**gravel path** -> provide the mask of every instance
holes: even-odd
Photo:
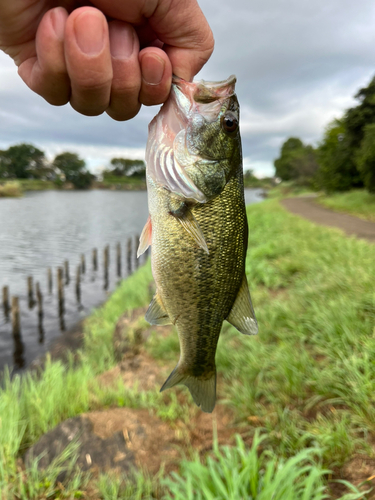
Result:
[[[282,205],[291,212],[321,225],[329,226],[338,228],[342,230],[348,235],[353,235],[359,238],[375,243],[375,222],[366,221],[356,217],[342,213],[335,212],[319,205],[315,202],[313,197],[298,197],[296,198],[290,198],[282,200]]]

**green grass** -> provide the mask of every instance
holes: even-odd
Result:
[[[217,352],[217,367],[224,380],[219,386],[219,392],[236,414],[238,422],[251,432],[255,430],[248,422],[256,422],[266,437],[264,445],[280,457],[292,457],[311,446],[319,446],[323,466],[329,469],[342,467],[356,452],[375,456],[371,445],[375,430],[375,308],[374,278],[375,274],[375,248],[371,244],[344,236],[340,231],[317,226],[288,213],[274,199],[249,207],[248,214],[250,233],[246,270],[259,323],[259,335],[255,337],[242,336],[230,325],[224,325]],[[169,337],[156,343],[154,337],[149,347],[153,355],[164,359],[178,356],[178,344]]]
[[[140,474],[132,484],[118,477],[101,476],[95,484],[102,499],[159,498],[248,498],[267,499],[285,488],[285,495],[273,498],[312,500],[323,498],[327,482],[326,469],[339,471],[358,452],[374,457],[372,446],[375,430],[375,302],[373,280],[375,273],[374,245],[345,236],[339,231],[316,226],[288,213],[274,199],[248,208],[250,232],[246,270],[260,329],[257,337],[242,336],[228,324],[224,326],[217,351],[217,365],[220,376],[218,388],[221,399],[234,410],[238,425],[254,437],[253,448],[247,449],[239,439],[235,448],[214,449],[211,458],[201,462],[197,457],[183,463],[179,475],[153,479]],[[123,311],[146,305],[150,299],[151,270],[148,264],[122,284],[103,307],[95,312],[86,324],[85,344],[78,363],[48,362],[42,374],[6,379],[0,394],[0,491],[7,492],[7,498],[79,498],[89,478],[77,472],[63,491],[53,483],[58,464],[45,473],[38,472],[35,466],[26,471],[19,471],[17,459],[31,443],[62,420],[85,411],[113,406],[150,408],[155,414],[167,421],[186,418],[189,409],[179,405],[174,389],[162,396],[155,391],[125,391],[121,383],[105,390],[94,382],[96,376],[115,365],[112,336],[116,321]],[[166,361],[177,360],[179,348],[176,334],[166,337],[151,335],[148,347],[154,358]],[[354,489],[350,488],[345,499],[367,498]],[[194,405],[189,396],[187,405]]]
[[[57,189],[57,186],[51,181],[36,179],[18,179],[17,181],[20,185],[22,191],[26,191],[43,190]]]
[[[375,389],[375,366],[372,361],[375,347],[375,300],[373,276],[375,276],[375,247],[369,244],[345,237],[338,231],[319,227],[287,213],[274,202],[252,207],[249,211],[250,243],[246,269],[259,321],[259,336],[255,338],[240,336],[231,328],[222,336],[218,351],[218,365],[227,382],[224,387],[228,401],[243,421],[249,416],[257,416],[267,430],[269,443],[286,457],[313,443],[324,448],[323,463],[328,468],[343,465],[353,451],[353,442],[358,450],[367,450],[369,435],[375,431],[375,412],[373,408]]]
[[[99,182],[99,181],[94,183],[94,187],[105,188],[119,189],[130,190],[146,190],[146,182],[144,178],[135,177],[119,176],[106,176],[103,180]]]
[[[280,199],[289,197],[302,196],[312,196],[310,195],[316,196],[317,193],[311,188],[306,186],[302,186],[298,185],[295,181],[283,181],[267,191],[267,197],[274,199]]]
[[[363,189],[358,189],[342,193],[335,193],[319,197],[317,200],[322,205],[335,211],[347,213],[370,221],[375,222],[375,194],[371,194]]]
[[[261,437],[256,433],[251,449],[247,449],[239,436],[237,436],[236,447],[224,447],[220,449],[214,445],[213,455],[207,458],[206,463],[201,463],[198,457],[193,461],[184,461],[181,466],[181,473],[166,479],[164,483],[168,491],[165,500],[236,500],[240,499],[257,500],[321,500],[326,498],[323,477],[328,472],[315,463],[314,459],[321,452],[313,449],[304,450],[288,461],[280,460],[272,453],[260,451],[260,446],[265,437]]]

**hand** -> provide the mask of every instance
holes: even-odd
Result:
[[[81,6],[83,2],[78,0],[0,0],[0,48],[14,59],[20,76],[29,87],[53,105],[63,105],[69,102],[74,109],[85,115],[99,115],[105,111],[116,120],[126,120],[136,116],[142,104],[149,105],[160,104],[166,100],[170,90],[172,73],[190,81],[206,62],[212,53],[214,43],[212,33],[196,0],[92,0],[93,7]]]

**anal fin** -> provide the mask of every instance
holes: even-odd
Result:
[[[151,325],[164,325],[173,324],[169,317],[167,313],[157,292],[156,292],[152,300],[146,313],[145,318]]]
[[[151,244],[152,228],[151,218],[150,215],[149,215],[146,223],[142,231],[137,252],[137,258],[139,258],[148,248]]]
[[[246,335],[253,335],[258,333],[258,326],[251,300],[246,275],[244,275],[240,288],[229,315],[226,320],[242,333]]]

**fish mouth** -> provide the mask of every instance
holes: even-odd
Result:
[[[207,104],[219,100],[231,97],[235,92],[236,76],[232,75],[225,80],[217,82],[203,80],[196,82],[189,82],[173,74],[172,80],[172,84],[176,85],[185,96],[189,98],[190,102],[194,101],[199,104]]]
[[[172,77],[172,94],[177,110],[178,119],[182,128],[184,127],[194,114],[202,115],[207,122],[212,122],[216,120],[222,107],[223,103],[235,94],[236,76],[232,75],[227,79],[219,82],[207,81],[202,80],[197,82],[189,82],[175,75]]]

